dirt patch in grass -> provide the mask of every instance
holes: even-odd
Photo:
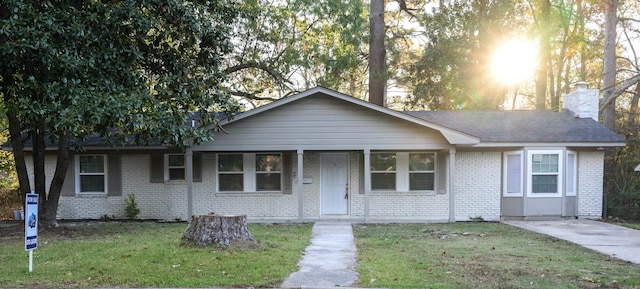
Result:
[[[40,230],[39,234],[48,237],[55,237],[58,239],[90,239],[94,237],[98,238],[106,235],[129,232],[135,229],[135,224],[140,222],[134,221],[109,221],[109,222],[94,220],[88,221],[61,221],[57,227]],[[24,221],[2,221],[0,224],[0,239],[20,236],[24,236]]]
[[[24,223],[19,221],[1,221],[0,224],[0,238],[9,237],[13,237],[21,235],[24,235]]]

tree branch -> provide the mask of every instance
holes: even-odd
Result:
[[[640,23],[640,19],[629,18],[623,17],[618,17],[618,21],[621,22],[627,21],[636,22]]]
[[[282,76],[279,72],[272,68],[267,65],[253,61],[249,61],[251,62],[242,63],[229,67],[223,71],[228,74],[237,72],[241,70],[253,68],[261,70],[267,73],[276,80],[281,83],[291,83],[289,80]]]
[[[417,10],[415,9],[408,8],[405,0],[397,0],[398,3],[401,11],[403,11],[410,15],[412,18],[416,18],[416,15],[411,11],[413,11]]]
[[[258,94],[263,92],[262,90],[258,90],[250,93],[249,92],[235,91],[229,91],[232,95],[241,97],[252,100],[265,101],[275,101],[279,99],[277,98],[267,97],[263,97],[257,96]]]
[[[602,104],[601,104],[599,109],[601,114],[606,107],[607,107],[613,103],[617,98],[619,96],[628,89],[628,88],[637,83],[640,82],[640,74],[638,74],[634,76],[625,80],[621,83],[618,86],[614,91],[612,96],[607,99],[604,99]]]

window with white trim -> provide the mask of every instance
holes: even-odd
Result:
[[[518,151],[514,152],[504,152],[504,170],[505,178],[503,190],[503,195],[506,197],[521,197],[523,194],[523,166],[522,151]]]
[[[431,152],[399,152],[395,153],[383,152],[370,153],[371,190],[376,191],[434,191],[435,187],[436,154]]]
[[[566,196],[576,196],[577,178],[577,156],[576,152],[572,151],[567,151],[566,172]]]
[[[563,170],[562,155],[562,151],[550,150],[548,151],[528,151],[528,162],[529,174],[528,178],[529,182],[528,189],[528,194],[531,196],[561,196],[562,180],[561,173]]]
[[[75,159],[76,161],[76,172],[77,176],[76,189],[77,193],[107,193],[107,184],[106,180],[107,164],[105,155],[77,155]]]
[[[435,153],[409,153],[409,191],[430,191],[434,190],[435,164]]]
[[[217,171],[218,175],[218,191],[244,191],[244,168],[243,163],[244,161],[243,154],[219,154],[217,159],[218,159]]]
[[[281,191],[282,171],[282,154],[256,154],[256,191]]]
[[[169,154],[165,156],[165,169],[166,167],[165,176],[165,180],[186,180],[185,159],[185,154]]]
[[[280,153],[232,153],[228,154],[218,154],[217,161],[217,167],[218,191],[223,192],[261,192],[268,191],[279,192],[283,191],[283,155]]]
[[[396,158],[397,158],[395,153],[370,153],[371,179],[371,190],[396,190]]]

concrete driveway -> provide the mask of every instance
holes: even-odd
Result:
[[[545,221],[504,221],[504,223],[572,242],[577,244],[622,260],[628,261],[636,264],[640,264],[640,231],[598,221],[590,220],[582,220]]]

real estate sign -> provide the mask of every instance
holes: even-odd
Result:
[[[29,251],[37,248],[38,219],[38,194],[26,194],[25,219],[25,250]]]

